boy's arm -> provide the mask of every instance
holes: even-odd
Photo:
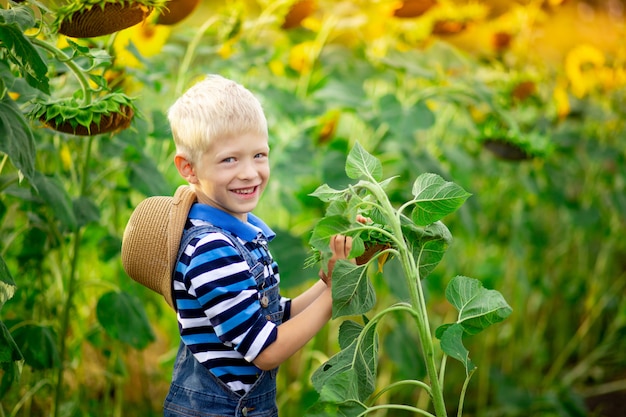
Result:
[[[270,370],[275,368],[285,361],[306,344],[309,340],[313,338],[322,327],[327,323],[331,316],[332,302],[331,290],[328,286],[319,297],[318,297],[301,312],[279,326],[276,340],[272,343],[259,354],[253,362],[257,367],[263,370]]]
[[[306,290],[306,291],[299,295],[291,301],[291,318],[299,314],[325,291],[329,287],[320,279],[313,285]]]
[[[331,278],[334,265],[338,259],[346,259],[350,253],[352,242],[351,238],[340,235],[332,237],[330,244],[333,256],[329,262],[327,284],[321,280],[314,285],[306,292],[292,301],[292,314],[289,320],[278,326],[277,339],[261,352],[253,362],[258,367],[263,370],[269,370],[277,367],[301,348],[318,333],[331,317],[332,307]]]

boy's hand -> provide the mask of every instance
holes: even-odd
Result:
[[[333,255],[328,262],[328,272],[324,273],[323,269],[320,271],[319,276],[327,286],[331,286],[332,276],[332,271],[337,260],[342,259],[347,259],[352,248],[352,239],[353,238],[341,235],[333,235],[330,240],[330,248]]]
[[[320,270],[319,275],[320,279],[328,286],[331,286],[332,276],[332,271],[337,260],[342,259],[347,259],[352,248],[352,239],[353,238],[341,235],[333,235],[330,240],[330,248],[333,254],[328,263],[327,273],[324,273],[323,269]],[[370,221],[370,219],[358,214],[355,219],[360,223],[364,224]],[[356,263],[353,259],[351,262]]]

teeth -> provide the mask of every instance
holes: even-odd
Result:
[[[254,192],[254,188],[251,188],[247,189],[243,189],[235,190],[236,193],[241,194],[250,194]]]

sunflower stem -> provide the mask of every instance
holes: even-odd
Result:
[[[61,363],[58,369],[54,405],[54,411],[53,416],[58,417],[60,412],[60,408],[63,395],[65,391],[63,386],[64,380],[65,363],[64,363],[67,350],[66,336],[69,329],[70,317],[73,306],[73,299],[75,295],[77,283],[77,274],[79,254],[83,228],[78,226],[74,232],[73,245],[70,262],[71,264],[69,273],[67,294],[63,308],[61,320],[59,355],[61,359]],[[80,184],[79,196],[84,196],[87,190],[87,178],[89,170],[89,164],[91,156],[91,149],[93,141],[93,136],[89,136],[85,144],[85,155],[82,170],[82,176]]]
[[[73,59],[58,48],[49,43],[36,38],[32,38],[31,41],[36,45],[44,49],[50,53],[60,62],[64,63],[69,68],[76,78],[80,85],[83,93],[83,104],[91,104],[92,100],[92,88],[90,87],[88,79],[86,75],[86,71],[76,63]]]

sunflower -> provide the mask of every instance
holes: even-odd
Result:
[[[143,57],[149,57],[158,54],[162,49],[169,37],[172,29],[168,26],[155,24],[147,21],[118,32],[114,41],[113,48],[116,56],[115,60],[117,65],[128,67],[139,68],[144,66],[130,49],[131,41],[133,46],[139,53]]]
[[[582,44],[572,49],[567,55],[565,59],[565,72],[570,84],[572,93],[578,98],[582,98],[588,94],[598,83],[600,73],[603,71],[605,60],[604,54],[598,49],[588,44]]]
[[[315,61],[322,47],[318,42],[312,41],[307,41],[294,45],[291,49],[289,56],[289,66],[294,70],[300,73],[307,73],[311,71]]]

